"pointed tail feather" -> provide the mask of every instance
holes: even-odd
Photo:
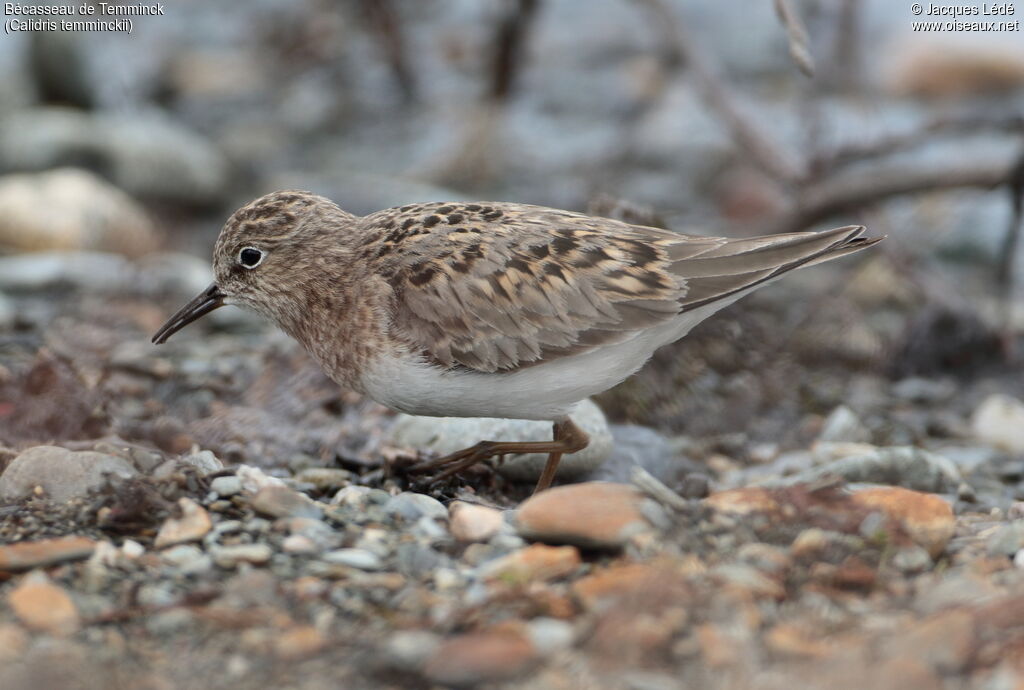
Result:
[[[695,255],[671,263],[671,270],[686,282],[687,292],[679,302],[684,312],[726,298],[764,283],[794,269],[819,263],[867,248],[883,238],[862,238],[865,228],[861,226],[848,226],[820,232],[810,232],[727,240]]]

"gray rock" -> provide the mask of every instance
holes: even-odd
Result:
[[[389,430],[388,439],[392,445],[411,447],[444,455],[472,446],[482,440],[501,441],[550,441],[552,437],[552,423],[542,421],[500,419],[494,418],[437,418],[400,415]],[[611,453],[613,441],[606,419],[596,404],[585,399],[571,418],[590,438],[590,444],[580,452],[563,456],[558,469],[558,477],[564,479],[578,478],[602,465]],[[547,460],[547,454],[509,454],[496,470],[503,475],[516,480],[533,481],[539,477]]]
[[[223,476],[214,478],[210,485],[210,489],[222,497],[229,497],[241,493],[242,489],[242,483],[238,476]]]
[[[913,573],[922,572],[931,567],[933,563],[932,559],[927,550],[920,546],[915,544],[899,548],[892,556],[892,565],[899,570],[906,573]]]
[[[940,402],[951,398],[957,393],[957,387],[954,381],[947,379],[934,380],[916,377],[911,377],[900,380],[890,388],[892,395],[909,402],[923,403]]]
[[[344,548],[328,552],[321,555],[320,559],[329,563],[346,566],[362,570],[373,571],[382,569],[384,565],[382,560],[375,554],[367,550],[355,548]]]
[[[66,449],[52,446],[37,446],[24,451],[14,459],[0,478],[0,499],[11,501],[30,495],[38,485],[55,501],[62,502],[87,495],[89,491],[101,487],[107,474],[128,477],[138,474],[132,464],[123,458],[90,451],[73,452]]]
[[[204,553],[196,546],[189,544],[183,544],[165,550],[160,553],[160,558],[167,564],[173,566],[180,574],[189,575],[207,572],[213,568],[213,559]]]
[[[532,619],[527,626],[526,632],[534,647],[547,656],[569,648],[573,643],[575,636],[574,628],[572,624],[563,620],[547,617],[540,617]]]
[[[388,638],[384,645],[383,652],[383,660],[390,666],[397,669],[408,671],[417,671],[441,644],[441,637],[434,633],[422,630],[410,630],[395,633]]]
[[[204,450],[182,457],[179,462],[195,468],[201,475],[207,475],[222,470],[224,467],[223,463],[209,450]]]
[[[15,323],[17,315],[14,303],[9,297],[0,291],[0,330],[11,328]]]
[[[216,564],[223,568],[233,568],[243,563],[260,565],[268,562],[273,555],[273,551],[269,545],[260,543],[242,544],[210,547],[210,555]]]
[[[1024,547],[1024,521],[1016,521],[1000,527],[993,535],[988,538],[986,546],[990,555],[1012,557]]]
[[[98,292],[115,291],[131,283],[136,274],[130,262],[123,256],[98,252],[66,251],[50,251],[0,257],[0,289],[15,292],[35,292],[59,286],[69,286],[80,290]]]
[[[383,507],[386,512],[399,515],[409,521],[415,521],[424,516],[437,519],[448,519],[448,510],[442,503],[427,495],[413,492],[404,492],[390,498]]]
[[[856,414],[845,405],[839,405],[826,417],[817,441],[824,442],[870,442],[872,433],[864,425]]]
[[[954,493],[961,482],[961,476],[954,463],[940,455],[910,446],[876,447],[872,452],[842,458],[783,479],[773,481],[768,484],[789,485],[804,482],[812,482],[828,475],[837,475],[849,482],[873,483],[899,486],[920,491],[939,493]]]
[[[407,576],[420,577],[432,572],[446,564],[446,558],[437,551],[425,545],[413,543],[402,543],[396,550],[396,559],[398,571]]]
[[[980,404],[971,417],[971,427],[975,436],[979,441],[1000,449],[1017,454],[1024,454],[1024,402],[1009,396],[996,394],[988,397]]]
[[[85,166],[98,171],[128,193],[141,198],[188,204],[206,204],[222,199],[229,177],[228,165],[222,154],[202,137],[156,111],[124,114],[87,113],[70,109],[54,107],[27,109],[7,116],[0,130],[0,159],[12,170],[32,171],[71,165]]]
[[[586,481],[609,481],[623,483],[630,483],[633,468],[639,466],[661,481],[672,484],[684,473],[698,469],[695,464],[680,455],[677,443],[652,429],[637,425],[612,425],[610,429],[613,439],[613,448],[607,460],[598,468],[586,477]]]
[[[318,519],[323,518],[323,510],[317,503],[306,496],[284,486],[276,485],[268,485],[259,490],[251,500],[251,504],[254,510],[261,514],[276,518],[293,517],[302,517]]]
[[[343,469],[337,468],[329,468],[317,467],[303,470],[295,477],[297,481],[310,484],[320,491],[327,491],[344,487],[349,481],[351,477],[351,473]]]

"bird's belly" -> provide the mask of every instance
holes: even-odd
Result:
[[[463,370],[445,370],[415,357],[380,357],[361,371],[361,388],[374,400],[397,411],[423,416],[488,417],[542,420],[555,420],[567,416],[579,401],[613,387],[638,370],[657,348],[683,337],[692,327],[720,309],[760,286],[755,286],[719,301],[681,314],[665,324],[639,332],[632,338],[614,344],[604,345],[583,353],[561,357],[508,372],[488,373]]]

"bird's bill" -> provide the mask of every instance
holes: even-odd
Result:
[[[224,305],[225,295],[218,286],[214,283],[177,311],[156,333],[151,340],[155,344],[163,344],[176,332],[195,320]]]

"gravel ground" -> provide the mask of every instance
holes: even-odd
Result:
[[[659,356],[636,379],[601,397],[617,447],[594,474],[528,500],[529,487],[480,468],[436,486],[415,485],[403,471],[423,450],[392,444],[391,413],[336,389],[287,338],[230,311],[160,349],[145,339],[190,285],[168,286],[158,274],[136,282],[132,293],[110,279],[102,286],[64,278],[49,285],[7,286],[19,316],[0,332],[0,456],[6,469],[0,477],[0,686],[5,688],[492,687],[669,688],[896,687],[1013,688],[1022,680],[1018,651],[1024,643],[1024,435],[1020,383],[998,354],[979,356],[968,377],[894,370],[901,354],[925,333],[889,328],[886,315],[921,307],[860,295],[856,280],[800,323],[800,290],[825,290],[837,275],[821,272],[738,305]],[[988,333],[981,327],[966,343],[933,345],[977,354]],[[767,324],[794,324],[781,344]]]

